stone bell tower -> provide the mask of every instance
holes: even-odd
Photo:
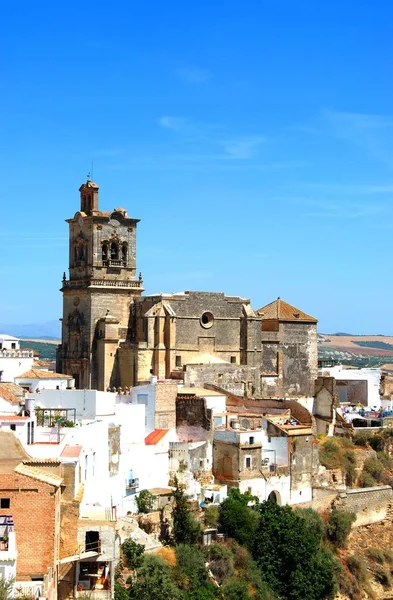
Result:
[[[64,273],[61,291],[63,296],[62,341],[57,354],[57,371],[72,375],[77,388],[98,389],[104,390],[108,387],[119,386],[118,377],[117,352],[118,344],[126,338],[131,305],[135,297],[140,296],[143,290],[141,275],[136,276],[136,235],[138,219],[130,218],[124,208],[119,207],[109,212],[100,211],[98,201],[99,187],[89,179],[80,187],[80,210],[71,218],[67,220],[69,227],[69,276]]]

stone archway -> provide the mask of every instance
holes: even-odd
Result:
[[[269,502],[273,502],[279,505],[281,505],[281,498],[279,492],[275,491],[271,491],[267,499]]]

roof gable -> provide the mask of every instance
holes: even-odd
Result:
[[[257,312],[258,315],[262,317],[262,320],[275,320],[287,322],[302,322],[317,323],[317,319],[284,301],[279,298],[276,300],[261,308]]]

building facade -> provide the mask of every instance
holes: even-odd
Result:
[[[141,276],[136,276],[136,231],[138,220],[129,218],[125,209],[118,208],[111,212],[100,212],[98,204],[98,185],[88,180],[80,188],[80,209],[69,221],[69,277],[64,275],[62,289],[63,297],[62,342],[58,350],[57,371],[71,375],[77,388],[91,388],[101,390],[126,389],[135,385],[148,384],[152,376],[183,381],[187,386],[202,387],[207,383],[214,384],[233,393],[266,398],[312,398],[317,371],[317,320],[278,298],[256,312],[249,299],[212,292],[189,291],[173,294],[141,296],[143,290]]]

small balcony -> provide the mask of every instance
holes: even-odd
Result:
[[[103,265],[108,267],[112,267],[121,268],[126,266],[126,261],[122,259],[118,259],[110,258],[112,259],[103,260]]]
[[[139,487],[139,479],[137,478],[132,479],[128,480],[126,487],[126,495],[128,495],[135,494],[137,490]]]

